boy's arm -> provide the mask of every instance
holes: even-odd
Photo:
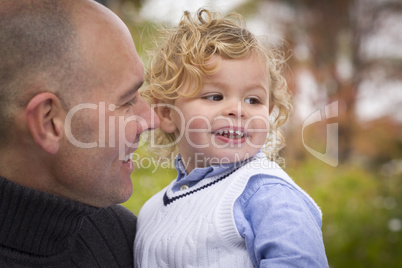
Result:
[[[245,239],[246,245],[251,258],[257,267],[328,267],[322,236],[321,227],[321,215],[319,210],[302,193],[298,191],[289,184],[281,180],[262,175],[258,175],[251,179],[246,189],[236,202],[234,210],[236,222],[239,232]]]

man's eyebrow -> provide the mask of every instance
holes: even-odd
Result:
[[[119,98],[119,102],[123,102],[124,100],[128,99],[137,92],[142,85],[143,85],[143,81],[142,81],[138,83],[133,87],[126,92]]]

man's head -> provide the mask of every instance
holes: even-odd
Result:
[[[71,1],[2,1],[0,5],[0,53],[1,57],[0,66],[0,146],[4,146],[11,136],[12,120],[17,110],[25,107],[30,99],[39,92],[50,91],[59,96],[75,86],[77,74],[80,74],[78,67],[80,63],[79,47],[76,36],[77,32],[73,23],[69,18],[72,11]]]
[[[108,9],[92,1],[87,0],[69,1],[45,0],[15,2],[11,0],[0,2],[0,57],[7,59],[0,63],[0,84],[2,124],[0,128],[1,139],[5,141],[0,144],[0,175],[26,186],[59,195],[95,206],[106,206],[125,201],[131,195],[132,189],[130,174],[132,170],[132,163],[123,158],[135,150],[141,133],[158,124],[157,118],[151,114],[150,108],[138,94],[138,90],[143,81],[143,65],[137,53],[129,31],[122,21]]]

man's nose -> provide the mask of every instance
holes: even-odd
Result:
[[[147,128],[146,128],[141,131],[147,131],[155,129],[159,127],[160,122],[159,118],[156,113],[145,100],[141,97],[140,98],[140,108],[142,118],[144,118],[146,122]]]

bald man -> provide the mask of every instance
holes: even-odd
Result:
[[[136,217],[130,212],[117,204],[126,201],[132,193],[131,175],[133,164],[129,156],[136,150],[141,132],[158,127],[158,120],[138,93],[143,81],[143,64],[139,58],[128,29],[118,17],[105,7],[91,0],[62,1],[58,0],[0,0],[0,267],[133,267],[132,248],[135,232]]]

